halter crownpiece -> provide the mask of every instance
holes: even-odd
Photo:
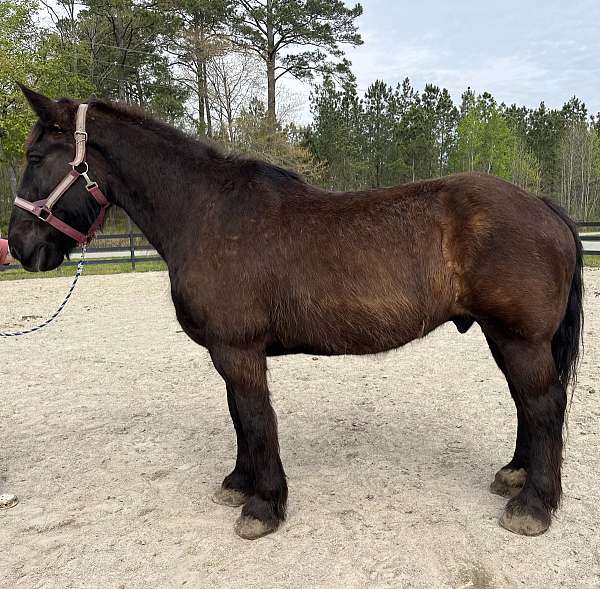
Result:
[[[89,168],[85,159],[88,135],[86,131],[86,118],[88,107],[87,102],[79,105],[76,117],[75,144],[75,158],[69,163],[71,170],[54,189],[47,198],[33,202],[17,197],[14,202],[16,206],[32,214],[42,221],[47,223],[59,231],[75,240],[80,245],[89,244],[104,221],[107,209],[111,205],[96,183],[91,180],[88,175]],[[54,216],[52,209],[78,179],[82,176],[86,183],[86,190],[101,207],[97,217],[86,234],[81,233],[63,221]],[[83,167],[82,172],[77,169]]]

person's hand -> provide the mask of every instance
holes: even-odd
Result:
[[[16,260],[10,255],[10,253],[8,242],[6,239],[0,239],[0,265],[7,265],[12,263]]]

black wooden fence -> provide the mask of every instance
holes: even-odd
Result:
[[[88,255],[88,263],[95,264],[122,262],[130,262],[133,270],[137,262],[146,261],[157,261],[162,260],[141,233],[130,232],[124,234],[100,235],[96,238],[104,243],[124,239],[128,240],[128,246],[95,245],[87,250],[92,254],[106,253],[106,257],[93,258]],[[593,223],[578,223],[581,239],[585,246],[591,243],[585,251],[586,255],[600,256],[600,222]],[[125,252],[129,252],[129,256],[116,259],[110,255],[114,252]],[[77,264],[75,260],[72,264]]]
[[[99,264],[131,264],[132,270],[136,269],[136,263],[145,262],[153,262],[162,261],[162,259],[141,233],[133,233],[129,233],[102,235],[98,235],[91,246],[87,248],[86,263],[94,265]],[[62,265],[77,265],[82,250],[78,248],[73,251],[73,259],[66,262]],[[127,255],[123,255],[126,251]],[[126,241],[125,245],[122,244]]]
[[[579,223],[577,224],[580,231],[580,237],[584,246],[586,255],[590,255],[600,256],[600,222],[595,222],[593,223]],[[591,234],[581,231],[582,229],[589,231],[596,232],[596,234]],[[589,249],[585,246],[590,245]]]
[[[97,235],[91,246],[87,248],[86,263],[94,265],[99,264],[131,264],[132,270],[136,270],[136,263],[162,261],[162,259],[146,239],[142,233],[134,231],[133,226],[129,220],[127,233],[103,234]],[[81,248],[76,248],[73,253],[72,259],[62,264],[69,266],[77,265],[81,254]],[[126,251],[128,255],[123,255]]]
[[[124,263],[131,264],[132,270],[136,269],[136,263],[161,261],[162,259],[148,242],[142,233],[135,232],[131,226],[129,232],[116,234],[100,234],[88,249],[87,264],[109,264]],[[578,223],[581,238],[586,248],[585,255],[594,256],[600,256],[600,222],[593,223]],[[67,261],[62,265],[77,265],[81,250],[76,249],[71,260]],[[126,251],[129,255],[123,255]]]

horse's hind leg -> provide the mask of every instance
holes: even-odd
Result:
[[[245,539],[254,539],[274,531],[285,517],[287,494],[287,485],[279,454],[276,417],[270,402],[266,373],[266,355],[259,347],[249,347],[213,346],[210,350],[214,365],[224,379],[235,401],[234,424],[237,418],[243,443],[247,444],[247,455],[250,459],[254,480],[253,494],[247,498],[235,526],[236,533]]]
[[[213,497],[214,501],[219,504],[232,507],[238,507],[244,504],[254,493],[255,484],[254,473],[247,441],[242,426],[237,407],[234,390],[231,386],[227,385],[227,397],[230,414],[235,428],[237,444],[237,456],[234,470],[225,478],[220,488]]]
[[[526,480],[520,492],[508,502],[500,521],[502,526],[513,532],[526,535],[538,535],[546,531],[550,525],[552,512],[558,508],[561,492],[562,433],[566,404],[566,393],[559,380],[549,341],[531,342],[514,338],[502,341],[495,338],[502,356],[506,373],[514,389],[514,394],[521,406],[521,413],[529,438],[529,459]]]
[[[493,481],[490,486],[490,490],[496,494],[507,497],[513,497],[518,494],[525,483],[529,461],[530,450],[529,445],[529,435],[526,422],[523,413],[523,408],[511,379],[507,372],[500,350],[493,340],[486,335],[487,340],[493,357],[500,369],[506,377],[511,395],[515,404],[517,413],[517,431],[515,451],[512,460],[497,472]]]

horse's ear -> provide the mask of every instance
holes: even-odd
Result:
[[[39,118],[41,123],[46,126],[53,125],[60,125],[62,117],[61,116],[61,110],[59,104],[53,100],[32,90],[19,82],[17,84],[32,108]]]

